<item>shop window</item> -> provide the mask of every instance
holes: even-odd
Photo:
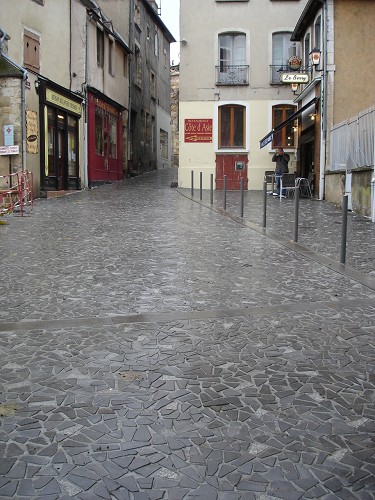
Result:
[[[117,118],[115,115],[111,114],[109,116],[109,139],[110,143],[109,148],[109,154],[110,158],[116,159],[117,157]]]
[[[56,175],[55,165],[56,147],[56,119],[55,112],[54,108],[49,107],[47,111],[48,121],[48,158],[45,171],[45,176],[51,176]]]
[[[273,133],[273,148],[279,148],[277,147],[288,148],[294,148],[295,144],[294,138],[295,134],[293,128],[294,124],[295,123],[291,122],[279,130]],[[296,112],[296,107],[292,105],[275,105],[272,109],[272,125],[273,129],[274,129],[285,121],[293,114]]]
[[[40,66],[40,37],[37,35],[25,29],[24,32],[24,64],[25,68],[29,69],[36,72],[39,72]]]
[[[245,148],[245,119],[246,115],[244,106],[236,105],[225,105],[219,107],[219,148]]]
[[[77,135],[78,125],[77,127],[78,119],[68,114],[68,173],[69,177],[78,177],[78,170],[77,165],[78,167],[77,154]]]
[[[104,143],[103,138],[104,120],[104,116],[103,109],[97,106],[96,105],[95,112],[95,129],[96,153],[97,155],[102,156],[104,155]]]

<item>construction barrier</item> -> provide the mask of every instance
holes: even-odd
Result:
[[[33,174],[28,171],[23,172],[19,172],[12,174],[0,175],[0,216],[11,213],[19,214],[23,215],[32,210],[34,202],[33,181]]]

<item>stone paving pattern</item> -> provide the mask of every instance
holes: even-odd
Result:
[[[214,209],[191,198],[189,191],[168,187],[178,172],[170,169],[59,198],[37,201],[32,215],[24,217],[7,216],[8,225],[0,227],[2,290],[0,316],[0,498],[32,499],[207,499],[230,500],[311,499],[375,499],[375,288],[309,258],[219,212],[221,193],[215,193]],[[339,211],[323,202],[301,200],[307,226],[316,228],[309,237],[315,250],[333,258]],[[374,227],[365,219],[350,215],[349,265],[369,277],[373,277]],[[291,200],[269,200],[268,221],[274,232],[289,237]],[[246,192],[245,218],[259,224],[261,194]],[[238,209],[238,193],[230,193],[231,208]]]

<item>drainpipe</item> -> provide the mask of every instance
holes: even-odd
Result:
[[[129,70],[129,90],[128,113],[128,120],[127,143],[127,175],[129,175],[129,162],[130,156],[129,154],[132,147],[130,143],[132,139],[131,134],[131,126],[132,104],[132,94],[133,96],[132,79],[133,74],[132,72],[133,64],[134,44],[134,0],[130,0],[129,25],[130,26],[129,33],[129,44],[131,52],[129,55],[129,62],[128,66]],[[134,150],[133,155],[134,157]],[[133,167],[134,170],[134,164]]]
[[[373,172],[373,176],[371,182],[371,218],[372,222],[375,222],[375,172]]]
[[[26,104],[25,99],[26,91],[25,93],[26,85],[26,81],[28,77],[28,73],[25,69],[10,58],[2,51],[3,45],[4,40],[7,34],[1,30],[3,34],[0,40],[0,53],[4,59],[21,71],[23,76],[22,78],[21,93],[21,108],[22,130],[22,172],[24,173],[26,170]]]
[[[323,57],[323,77],[321,81],[321,131],[322,135],[320,157],[321,164],[319,186],[319,199],[323,200],[325,196],[325,178],[326,160],[327,126],[327,89],[328,83],[327,60],[327,53],[328,13],[327,2],[324,0],[323,13],[324,11],[323,20],[323,48],[324,52]]]

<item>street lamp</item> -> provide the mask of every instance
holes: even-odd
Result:
[[[315,48],[313,49],[312,49],[309,55],[312,63],[314,66],[318,66],[320,63],[321,52],[320,49]]]

